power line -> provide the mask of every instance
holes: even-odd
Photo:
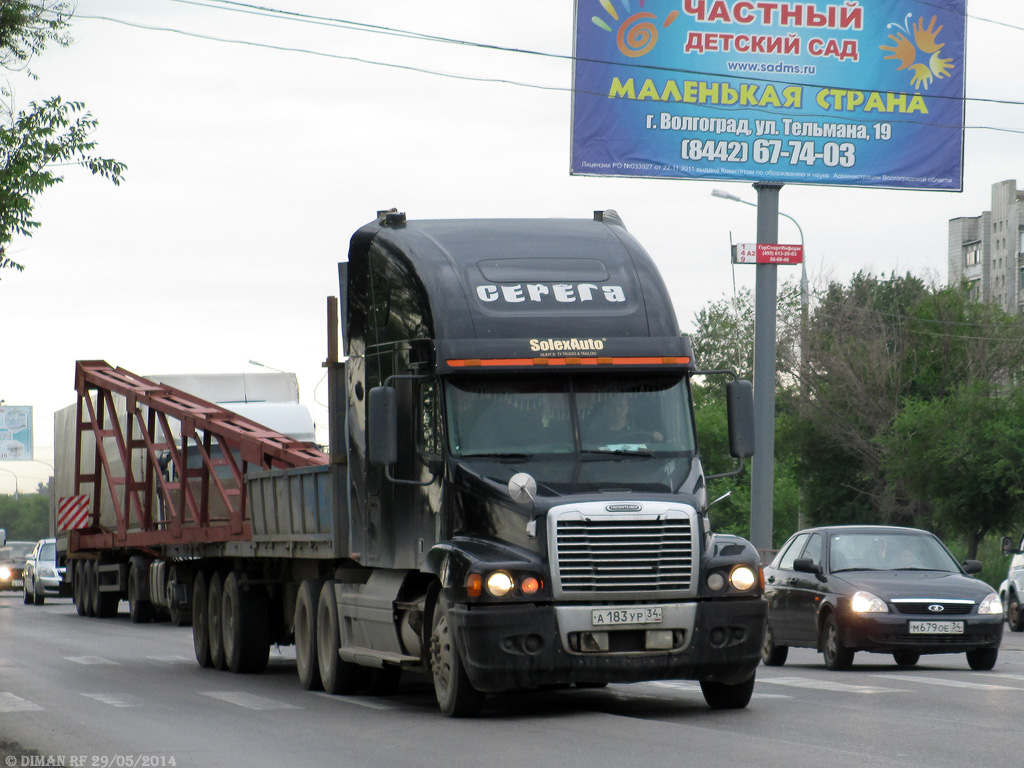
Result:
[[[509,53],[534,56],[570,62],[581,62],[591,64],[614,64],[615,62],[492,44],[427,34],[409,30],[282,10],[230,0],[167,0],[175,3],[262,17],[306,23],[431,42]],[[233,42],[282,50],[294,50],[266,44],[221,39],[171,28],[161,28],[126,22],[106,17],[83,15],[79,17],[118,22],[144,29],[174,32],[222,42]],[[738,80],[739,75],[722,74],[700,70],[650,65],[632,61],[630,66],[648,70],[689,75],[725,77]],[[930,94],[929,98],[1011,106],[1024,106],[1024,101],[981,97],[958,97]],[[742,80],[787,85],[806,85],[795,81],[755,77],[750,73],[744,73]],[[493,81],[535,88],[570,91],[573,89],[524,83],[520,81],[502,79]],[[340,58],[344,57],[301,49],[296,52]],[[985,126],[971,126],[981,128],[1017,133],[1023,131]],[[391,66],[385,62],[357,59],[364,63]],[[996,21],[967,16],[996,25]],[[427,74],[450,75],[424,70]],[[467,76],[456,76],[465,79],[477,79]],[[1002,25],[1024,30],[1002,22]],[[917,124],[923,121],[905,121]],[[480,78],[486,82],[492,79]],[[833,87],[825,84],[821,87]]]

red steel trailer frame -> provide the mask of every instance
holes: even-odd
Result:
[[[313,444],[296,441],[233,412],[175,388],[152,381],[102,361],[79,361],[76,366],[77,415],[74,486],[76,495],[92,490],[90,520],[86,527],[70,531],[69,552],[107,548],[246,541],[251,538],[244,478],[250,464],[265,470],[327,465],[330,458]],[[101,525],[101,499],[105,490],[116,518],[116,530]],[[83,471],[83,437],[91,432],[95,446],[92,472]],[[190,447],[201,458],[200,466],[190,466],[187,460]],[[219,499],[226,514],[211,515],[211,501]],[[119,416],[114,396],[125,398],[125,418]],[[180,428],[181,444],[174,443],[172,422]],[[119,467],[108,446],[115,444]],[[159,515],[153,516],[159,499],[162,503]],[[141,456],[142,471],[135,469]]]

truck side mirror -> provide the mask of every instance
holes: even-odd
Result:
[[[730,454],[735,458],[748,458],[754,455],[754,429],[752,385],[750,381],[736,379],[726,384]]]
[[[389,386],[379,386],[370,389],[368,403],[369,434],[368,439],[368,459],[371,464],[377,466],[393,466],[398,459],[397,432],[397,407],[395,389]]]

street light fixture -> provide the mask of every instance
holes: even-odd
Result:
[[[7,468],[0,467],[0,471],[6,472],[10,474],[14,477],[15,483],[15,489],[14,498],[17,500],[19,496],[18,477],[16,473],[11,470],[5,469]]]

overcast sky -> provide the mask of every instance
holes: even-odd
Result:
[[[729,241],[754,241],[755,208],[710,197],[717,187],[754,202],[756,192],[746,183],[572,177],[568,174],[573,3],[568,0],[469,1],[401,0],[281,0],[270,5],[290,11],[518,49],[511,53],[225,11],[204,0],[79,0],[69,49],[51,49],[32,64],[39,80],[9,76],[18,107],[52,94],[83,101],[99,122],[99,152],[128,164],[125,183],[118,188],[77,168],[39,199],[36,214],[43,225],[32,238],[17,240],[10,253],[27,271],[0,273],[3,324],[0,399],[35,408],[35,463],[0,461],[0,493],[29,490],[48,476],[52,455],[52,411],[74,402],[74,361],[99,358],[141,374],[256,371],[249,359],[299,374],[302,399],[326,428],[322,363],[326,355],[325,297],[338,294],[337,263],[346,257],[348,238],[380,209],[396,207],[415,218],[591,216],[596,209],[614,208],[657,263],[667,281],[684,331],[704,305],[754,283],[754,267],[729,265]],[[1024,135],[977,127],[1023,128],[1024,108],[968,100],[963,193],[862,190],[788,185],[780,191],[780,208],[802,224],[811,280],[846,279],[857,270],[905,272],[942,283],[946,280],[947,221],[989,209],[991,185],[1024,170]],[[1018,53],[1024,41],[1024,4],[1007,0],[970,0],[967,45],[967,97],[1024,102]],[[794,226],[781,219],[780,242],[798,242]],[[780,281],[799,277],[799,267],[779,267]]]

